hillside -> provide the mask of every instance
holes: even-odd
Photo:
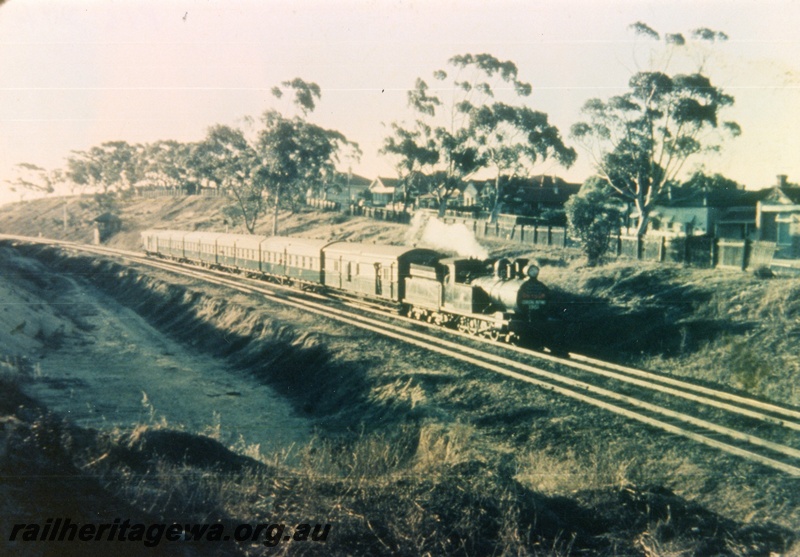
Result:
[[[800,506],[791,481],[732,458],[657,434],[601,411],[575,405],[537,389],[524,389],[373,334],[360,332],[250,296],[235,294],[186,279],[43,249],[2,247],[0,285],[8,310],[0,314],[0,383],[10,398],[1,408],[0,463],[7,470],[58,470],[74,498],[89,481],[93,500],[81,501],[79,517],[102,505],[151,520],[177,516],[184,521],[267,521],[274,511],[290,520],[320,519],[335,522],[338,537],[324,548],[288,546],[287,554],[354,554],[719,555],[798,554],[794,533],[800,529]],[[531,253],[542,265],[542,279],[552,288],[554,312],[560,315],[555,336],[567,349],[668,372],[798,406],[796,342],[800,326],[800,279],[760,279],[750,274],[617,262],[598,269],[585,267],[578,253],[553,250]],[[123,229],[107,243],[137,250],[139,230],[150,227],[225,230],[221,199],[163,199],[121,203]],[[0,232],[90,240],[93,210],[88,200],[43,200],[0,208]],[[312,237],[403,243],[410,227],[327,213],[284,214],[282,232]],[[35,516],[36,500],[28,501],[10,475],[0,482],[6,514]],[[485,247],[494,255],[526,255],[523,248],[497,242]],[[297,437],[279,440],[270,427],[278,420]],[[292,408],[286,417],[271,400],[270,389]],[[244,547],[242,555],[267,555],[263,547]]]
[[[532,252],[528,248],[496,241],[484,241],[491,256],[534,257],[542,267],[541,279],[553,289],[561,318],[558,336],[566,349],[700,379],[800,406],[800,360],[794,346],[800,335],[800,280],[786,278],[766,280],[744,272],[694,269],[622,260],[597,269],[583,266],[584,260],[575,250],[548,249]],[[106,244],[133,250],[139,249],[139,232],[150,227],[242,232],[229,226],[222,212],[227,199],[195,197],[135,199],[118,203],[123,230],[107,240]],[[99,212],[91,197],[43,199],[0,207],[0,232],[90,242],[92,238],[92,220]],[[306,211],[294,214],[281,213],[279,233],[306,237],[397,244],[409,243],[409,226],[328,212]],[[256,232],[269,235],[272,223],[265,217]],[[464,229],[453,229],[452,234],[464,235]],[[64,225],[65,207],[67,216],[66,231]],[[445,227],[439,236],[449,234]]]
[[[117,210],[122,222],[122,230],[107,240],[107,245],[129,249],[138,249],[140,245],[139,232],[148,228],[166,228],[245,233],[243,227],[230,226],[221,209],[230,201],[224,198],[191,196],[179,198],[131,199],[117,203]],[[92,197],[48,198],[0,206],[0,232],[53,238],[88,243],[93,239],[93,220],[102,212]],[[332,212],[304,212],[293,214],[284,212],[280,216],[280,234],[320,238],[332,238],[356,241],[365,240],[388,243],[402,243],[407,227],[401,224],[378,222],[359,217],[347,218]],[[271,231],[271,220],[264,218],[257,228],[257,233],[268,235]],[[66,210],[67,227],[63,225]]]

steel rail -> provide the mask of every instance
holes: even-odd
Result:
[[[285,304],[362,328],[431,351],[466,362],[503,375],[527,382],[623,416],[728,452],[782,471],[800,478],[800,468],[674,425],[669,423],[578,392],[575,388],[620,402],[741,441],[765,448],[792,458],[800,459],[800,452],[796,449],[649,403],[638,399],[502,357],[488,355],[480,351],[442,339],[432,338],[417,332],[329,307],[321,309],[309,302],[297,299],[288,300],[261,286],[248,286],[227,278],[209,277],[207,270],[176,269],[174,265],[163,262],[157,263],[138,254],[93,246],[83,246],[66,242],[48,242],[43,240],[20,237],[13,237],[23,241],[41,243],[55,243],[78,250],[122,256],[150,266],[198,278],[242,291],[261,294]],[[497,364],[516,368],[524,373],[510,370]],[[573,389],[557,385],[552,382],[565,384]],[[555,362],[563,359],[551,357]],[[545,380],[530,375],[542,376]]]

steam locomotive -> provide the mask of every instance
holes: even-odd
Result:
[[[404,315],[476,335],[509,342],[530,341],[540,336],[546,316],[548,288],[538,280],[538,266],[525,259],[510,260],[505,258],[484,261],[479,259],[447,257],[433,250],[411,247],[275,236],[271,237],[171,230],[146,230],[141,234],[143,250],[149,255],[227,270],[273,281],[356,298],[395,309]]]

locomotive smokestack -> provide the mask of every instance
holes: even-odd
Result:
[[[493,269],[494,273],[494,277],[498,279],[504,280],[508,278],[509,269],[511,266],[511,262],[505,258],[501,258],[495,262]]]
[[[514,261],[514,276],[511,278],[517,278],[524,279],[525,277],[524,270],[528,264],[529,260],[525,258],[519,258]]]

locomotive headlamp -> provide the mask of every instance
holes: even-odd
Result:
[[[530,279],[535,279],[538,277],[539,271],[539,267],[533,264],[528,264],[524,272]]]

